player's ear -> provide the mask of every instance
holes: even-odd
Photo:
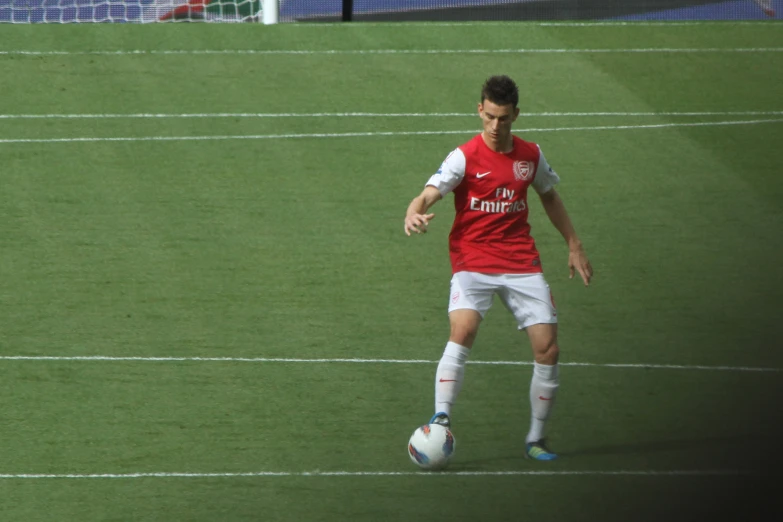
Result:
[[[481,115],[483,111],[483,102],[479,102],[478,105],[478,111],[479,115]]]
[[[514,110],[514,115],[512,121],[516,121],[520,113],[520,109],[517,107],[515,107]]]

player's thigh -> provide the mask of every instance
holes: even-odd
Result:
[[[514,316],[521,331],[533,325],[542,324],[557,324],[557,313],[550,288],[543,275],[544,274],[507,274],[502,276],[503,285],[498,293],[505,306]]]
[[[448,310],[451,328],[450,340],[464,346],[470,347],[477,333],[481,321],[491,306],[496,287],[492,277],[474,272],[458,272],[452,277],[450,297]]]
[[[468,309],[478,312],[482,318],[491,307],[494,294],[497,288],[491,276],[473,272],[458,272],[452,276],[450,288],[450,297],[448,309],[449,314],[456,310]]]

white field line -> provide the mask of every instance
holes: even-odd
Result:
[[[386,113],[364,112],[332,112],[330,113],[137,113],[119,114],[107,113],[85,114],[0,114],[0,119],[116,119],[120,118],[139,119],[192,118],[256,118],[260,119],[275,118],[412,118],[419,118],[428,117],[432,118],[467,117],[474,118],[479,115],[475,112],[461,113],[457,112],[449,113]],[[707,116],[774,116],[783,115],[783,111],[710,111],[688,112],[535,112],[519,113],[523,117],[649,117],[673,116],[678,117]]]
[[[411,476],[434,477],[471,476],[477,477],[498,476],[615,476],[662,477],[682,476],[686,477],[701,476],[740,476],[746,474],[738,470],[684,470],[650,471],[623,470],[613,471],[534,471],[512,470],[510,471],[447,471],[435,472],[413,471],[408,472],[340,471],[278,472],[271,471],[267,472],[206,473],[172,472],[77,474],[0,474],[0,479],[126,479],[149,478],[241,478],[264,477],[384,477]]]
[[[127,362],[215,362],[238,363],[338,363],[371,364],[438,364],[437,360],[411,359],[336,358],[299,358],[237,357],[157,357],[123,356],[0,356],[0,361],[86,361]],[[578,362],[561,362],[560,366],[642,369],[708,370],[715,371],[756,372],[770,372],[777,373],[782,372],[780,368],[729,366],[651,364],[600,363]],[[474,360],[467,363],[473,365],[508,366],[531,366],[533,362],[523,361],[480,361]]]
[[[51,56],[104,55],[108,56],[179,55],[286,55],[291,56],[332,55],[414,55],[499,54],[627,54],[648,53],[681,54],[708,53],[774,53],[783,52],[783,47],[700,48],[594,48],[590,49],[560,48],[478,49],[305,49],[301,50],[291,49],[211,49],[149,50],[137,49],[133,50],[55,51],[29,50],[0,50],[0,56]]]
[[[0,144],[31,143],[68,143],[91,142],[159,142],[182,141],[213,141],[236,140],[291,139],[315,138],[380,137],[438,135],[467,134],[475,134],[479,130],[411,131],[352,132],[342,133],[315,133],[283,134],[241,135],[187,136],[150,136],[128,137],[87,137],[65,138],[18,138],[0,139]],[[681,123],[670,123],[639,125],[596,126],[547,128],[532,128],[522,129],[524,133],[541,132],[618,130],[651,129],[682,127],[695,127],[741,125],[747,125],[783,122],[783,118],[736,121],[701,122]]]

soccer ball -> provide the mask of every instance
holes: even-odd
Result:
[[[449,429],[439,424],[428,424],[418,427],[413,433],[408,444],[408,454],[411,460],[422,469],[431,470],[445,469],[454,453],[455,447],[455,439]]]

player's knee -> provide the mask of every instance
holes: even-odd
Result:
[[[451,325],[450,341],[471,349],[477,334],[477,329],[462,325]]]
[[[471,349],[477,335],[482,318],[478,312],[473,310],[460,310],[451,311],[449,315],[450,321],[450,341]]]
[[[559,359],[559,347],[556,342],[552,341],[552,342],[544,344],[539,347],[535,350],[535,360],[540,364],[553,365],[557,363]]]

